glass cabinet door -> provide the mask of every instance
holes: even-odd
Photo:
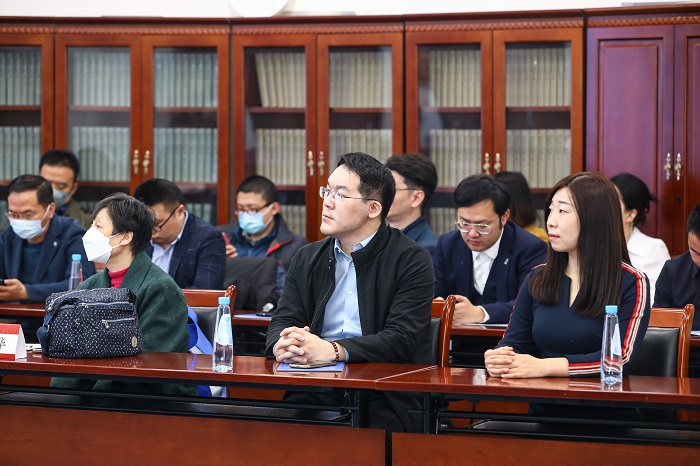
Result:
[[[52,72],[53,54],[51,37],[40,35],[30,37],[23,36],[0,36],[0,214],[3,224],[7,207],[7,187],[12,179],[23,174],[37,174],[39,170],[39,161],[42,153],[50,148],[52,143],[52,133],[49,126],[53,110],[52,103],[43,91],[43,84],[53,85],[50,77]]]
[[[315,114],[313,110],[315,77],[309,70],[315,65],[314,36],[293,35],[256,37],[234,36],[234,131],[239,137],[234,143],[234,183],[230,187],[232,206],[231,210],[235,210],[235,190],[246,177],[256,174],[268,178],[277,186],[282,215],[291,230],[304,238],[310,233],[308,225],[315,215],[315,209],[307,209],[310,193],[313,189],[316,166],[316,149],[311,139],[315,134]]]
[[[431,227],[437,235],[454,230],[455,213],[452,198],[455,187],[464,177],[481,172],[500,162],[491,153],[492,141],[492,100],[489,92],[491,88],[490,33],[469,33],[456,37],[452,34],[431,34],[407,33],[407,40],[407,145],[408,153],[420,153],[429,157],[435,164],[438,176],[438,186],[429,204],[428,213]]]
[[[158,177],[175,182],[183,192],[187,209],[212,224],[218,224],[219,179],[220,129],[221,124],[219,48],[215,47],[174,47],[160,46],[168,40],[147,38],[144,42],[144,56],[151,59],[145,66],[148,71],[152,70],[153,81],[144,94],[144,140],[140,157],[143,178]]]

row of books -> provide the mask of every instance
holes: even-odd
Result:
[[[506,48],[506,106],[571,106],[571,47],[549,47],[543,46],[536,48]]]
[[[571,173],[571,131],[567,129],[532,129],[528,130],[506,130],[506,149],[508,161],[507,165],[509,171],[521,172],[528,181],[531,188],[549,188],[553,186],[561,179]]]
[[[5,127],[0,127],[0,160],[0,180],[10,180],[22,174],[33,174],[38,172],[39,166],[39,159],[41,155],[41,128],[37,126],[31,126],[13,127],[7,126]]]
[[[439,187],[455,187],[466,176],[482,172],[482,139],[481,130],[475,129],[471,130],[451,129],[431,129],[429,133],[430,145],[430,156],[437,169]]]
[[[287,108],[306,108],[306,57],[304,53],[290,52],[260,52],[255,54],[255,65],[257,74],[261,103],[262,107]]]
[[[151,161],[156,177],[163,178],[176,182],[185,182],[216,183],[218,166],[218,128],[155,128],[154,133],[154,148]]]
[[[279,185],[306,185],[306,131],[302,129],[256,129],[255,134],[256,141],[255,160],[256,173],[269,179]]]
[[[69,101],[71,105],[82,106],[99,106],[130,107],[131,73],[130,66],[130,54],[126,51],[114,51],[110,52],[98,51],[89,51],[85,49],[75,49],[69,56],[70,69],[71,75],[69,76],[70,88]]]
[[[154,81],[154,98],[156,107],[218,107],[218,71],[217,56],[215,52],[186,53],[171,53],[157,52],[154,57],[155,74]]]
[[[71,137],[70,146],[79,160],[81,165],[80,179],[88,181],[128,182],[130,178],[130,127],[100,127],[76,126],[71,128]]]
[[[281,207],[281,212],[285,221],[292,232],[300,236],[305,237],[306,235],[306,209],[305,205],[293,205],[283,204]],[[320,223],[320,218],[318,220]]]
[[[0,47],[0,105],[40,105],[41,93],[41,54],[39,50],[25,52],[9,51]]]
[[[427,105],[431,107],[481,107],[481,50],[474,50],[454,49],[430,50],[428,54],[428,82]]]
[[[389,50],[373,52],[330,52],[330,108],[392,108],[392,56]]]
[[[392,155],[392,129],[367,129],[361,130],[340,129],[329,131],[329,162],[331,172],[335,164],[337,157],[343,154],[351,152],[363,152],[371,155],[383,163]]]

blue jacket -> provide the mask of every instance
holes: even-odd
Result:
[[[225,244],[221,233],[213,226],[190,212],[188,212],[188,217],[180,240],[176,243],[172,256],[168,273],[175,281],[180,288],[209,289],[222,290],[225,273]],[[145,251],[150,258],[153,254],[153,246],[149,244]]]
[[[429,225],[427,219],[427,215],[423,214],[416,220],[402,230],[403,233],[410,238],[429,251],[431,255],[434,255],[437,247],[438,237],[434,234]]]
[[[83,245],[82,238],[86,230],[73,219],[54,215],[50,221],[48,230],[43,241],[40,257],[31,283],[24,283],[28,296],[28,302],[44,302],[51,293],[68,290],[72,254],[80,254],[82,258],[83,277],[87,278],[95,273],[94,264],[88,261]],[[23,249],[26,241],[16,235],[12,227],[8,226],[0,236],[0,278],[18,278]]]
[[[695,264],[690,256],[690,252],[686,251],[685,253],[666,262],[661,271],[658,279],[656,283],[656,291],[653,304],[653,307],[683,308],[687,304],[694,304],[696,309],[694,320],[692,326],[692,330],[700,330],[700,285],[700,269]]]
[[[482,305],[490,317],[489,323],[508,323],[514,302],[521,285],[532,268],[546,261],[547,244],[538,238],[508,220],[505,225],[497,257],[493,264],[485,286],[483,295],[479,295],[474,286],[472,252],[464,241],[459,231],[455,231],[441,235],[439,239],[436,252],[433,256],[433,261],[436,279],[435,296],[445,297],[451,294],[465,295],[474,305]]]

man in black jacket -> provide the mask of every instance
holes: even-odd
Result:
[[[330,175],[327,187],[320,188],[320,195],[324,200],[320,231],[329,237],[302,248],[292,259],[282,295],[267,334],[267,355],[281,362],[311,363],[340,361],[355,362],[432,363],[428,334],[434,279],[430,253],[397,230],[386,225],[384,221],[395,196],[395,183],[390,171],[374,158],[364,153],[350,153],[340,157],[336,170]],[[417,397],[411,394],[387,393],[371,395],[370,426],[391,431],[408,431],[416,429],[415,419],[408,415],[406,409],[419,407]],[[290,401],[317,404],[342,403],[342,393],[295,393],[287,396]]]

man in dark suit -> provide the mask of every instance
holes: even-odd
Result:
[[[656,283],[656,290],[653,307],[683,308],[687,304],[695,304],[695,315],[692,330],[700,330],[700,287],[700,203],[694,207],[689,216],[686,224],[687,240],[689,250],[673,259],[667,261],[663,267]]]
[[[145,250],[153,262],[170,275],[181,288],[210,289],[222,289],[225,272],[225,244],[221,233],[212,225],[186,210],[181,190],[172,182],[164,179],[152,178],[140,184],[134,192],[134,197],[151,207],[155,217],[155,223],[150,246]]]
[[[520,286],[533,267],[544,262],[546,257],[546,243],[509,221],[510,195],[499,182],[487,175],[472,175],[461,181],[455,190],[454,199],[457,209],[456,226],[458,230],[440,236],[433,260],[436,278],[435,297],[444,297],[451,294],[456,295],[457,301],[454,318],[454,323],[507,323]]]
[[[11,225],[0,235],[0,278],[4,278],[4,285],[0,285],[0,301],[15,301],[44,302],[51,293],[68,290],[72,258],[72,254],[80,254],[84,279],[95,273],[94,265],[87,260],[82,240],[86,230],[73,219],[55,215],[56,208],[53,197],[51,184],[41,177],[34,175],[22,175],[12,180],[8,188],[8,209],[7,216]]]

